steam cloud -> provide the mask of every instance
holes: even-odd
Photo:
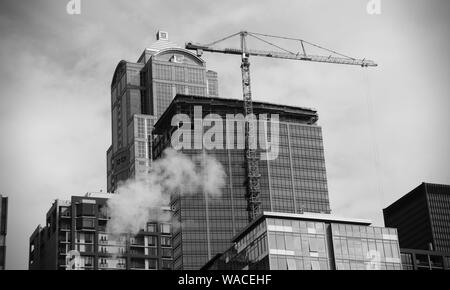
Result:
[[[204,192],[207,195],[213,198],[217,198],[221,196],[221,188],[225,183],[225,179],[226,175],[221,164],[217,160],[206,154],[198,155],[191,159],[187,156],[172,149],[167,149],[163,152],[163,156],[152,164],[151,171],[144,177],[129,180],[119,186],[116,195],[108,200],[108,209],[110,217],[107,227],[108,232],[114,234],[131,234],[135,235],[143,228],[149,220],[167,220],[168,216],[161,212],[160,207],[169,205],[170,195],[175,193],[185,195]]]

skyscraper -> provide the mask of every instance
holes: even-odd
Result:
[[[4,270],[5,269],[6,249],[6,242],[7,226],[8,202],[8,198],[1,195],[0,196],[0,270]]]
[[[84,196],[72,196],[70,201],[60,200],[55,201],[47,214],[45,227],[38,226],[31,236],[29,242],[29,270],[68,270],[67,257],[73,249],[80,254],[80,260],[75,270],[118,270],[122,269],[133,270],[172,269],[172,253],[171,238],[172,230],[170,224],[156,221],[149,221],[144,228],[136,236],[128,235],[113,235],[106,231],[109,217],[107,206],[107,201],[111,194],[101,193],[89,193]]]
[[[206,62],[191,52],[169,41],[168,32],[158,31],[156,42],[144,50],[136,63],[123,60],[119,62],[113,75],[111,86],[112,138],[112,144],[107,151],[107,192],[114,192],[119,182],[148,172],[151,160],[150,136],[155,122],[162,114],[177,93],[218,97],[218,81],[216,72],[206,70]]]
[[[271,160],[259,160],[260,175],[262,210],[274,212],[295,213],[311,212],[318,213],[330,213],[326,173],[321,131],[321,127],[317,125],[318,116],[316,111],[311,109],[265,103],[254,102],[254,114],[277,114],[279,114],[279,149],[278,158]],[[248,224],[246,189],[245,151],[236,147],[228,149],[205,150],[208,154],[220,161],[226,172],[227,178],[220,200],[211,200],[203,193],[187,196],[174,194],[171,201],[175,222],[182,226],[174,230],[173,242],[174,248],[174,268],[187,270],[200,268],[215,255],[230,247],[232,237]],[[225,120],[227,114],[243,114],[244,110],[242,100],[177,95],[168,108],[155,125],[155,137],[153,147],[153,155],[155,159],[160,157],[164,149],[171,146],[171,136],[175,128],[171,126],[172,117],[176,114],[185,114],[189,116],[191,124],[197,121],[194,117],[197,105],[202,108],[202,118],[209,114],[217,114]],[[203,149],[181,149],[183,153],[190,156],[201,154]],[[222,142],[227,143],[228,136],[224,136]],[[237,135],[232,144],[236,145]],[[227,131],[223,124],[223,132]]]
[[[389,227],[394,227],[398,229],[400,248],[412,249],[431,250],[450,253],[450,185],[423,183],[407,194],[383,210],[385,225]]]

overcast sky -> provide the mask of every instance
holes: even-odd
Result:
[[[424,181],[450,184],[450,100],[450,67],[449,22],[450,2],[446,0],[382,0],[381,15],[369,15],[366,10],[368,0],[252,1],[122,1],[82,0],[81,15],[67,15],[65,0],[41,1],[1,0],[0,13],[0,193],[9,196],[9,214],[7,244],[7,269],[26,269],[28,258],[28,238],[38,224],[45,224],[45,215],[55,198],[63,199],[106,188],[106,163],[105,152],[111,142],[110,105],[109,85],[116,65],[122,59],[135,62],[145,47],[154,43],[157,29],[169,31],[171,41],[183,45],[185,41],[209,42],[241,30],[302,38],[355,57],[372,59],[379,63],[379,68],[365,68],[272,59],[252,59],[252,87],[255,100],[317,108],[323,130],[332,213],[342,216],[371,219],[375,225],[383,225],[382,209]],[[219,72],[220,97],[241,98],[240,59],[235,56],[204,54],[208,68]]]

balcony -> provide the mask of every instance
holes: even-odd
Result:
[[[130,254],[133,255],[145,255],[145,249],[143,248],[130,248]]]
[[[134,238],[130,239],[130,242],[131,246],[138,247],[143,247],[145,246],[144,239],[132,239]]]

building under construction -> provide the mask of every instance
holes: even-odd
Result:
[[[266,211],[292,213],[312,212],[317,213],[330,213],[321,126],[317,125],[318,117],[317,111],[311,109],[257,102],[253,102],[254,115],[267,114],[279,114],[279,148],[278,157],[273,160],[259,160],[261,208]],[[206,150],[207,154],[217,159],[224,167],[227,177],[220,199],[211,201],[203,192],[193,195],[173,195],[171,202],[175,222],[183,226],[174,230],[173,240],[174,252],[174,269],[199,269],[213,257],[229,248],[231,244],[231,238],[248,224],[248,207],[246,179],[246,160],[245,149],[237,149],[237,145],[232,148]],[[194,96],[177,95],[168,108],[155,125],[154,133],[153,156],[157,160],[165,149],[171,146],[171,139],[174,128],[171,124],[172,117],[176,114],[187,114],[191,119],[191,124],[194,124],[194,113],[195,107],[201,106],[203,114],[202,118],[209,114],[217,114],[225,120],[227,114],[244,114],[243,101],[234,99],[213,98]],[[193,157],[203,153],[203,149],[180,149],[183,154]],[[222,142],[227,143],[227,135]],[[261,149],[257,153],[264,153]],[[224,123],[223,133],[226,128]]]

